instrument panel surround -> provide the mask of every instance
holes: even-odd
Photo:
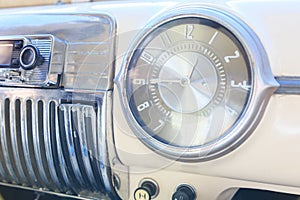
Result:
[[[198,7],[179,7],[150,22],[144,30],[140,32],[132,46],[128,50],[123,63],[122,68],[116,80],[121,98],[123,110],[130,126],[133,131],[142,142],[153,151],[169,158],[179,160],[185,162],[189,162],[210,160],[226,154],[234,149],[242,143],[251,133],[255,128],[271,95],[278,86],[271,72],[266,54],[257,36],[244,22],[222,10],[200,6]],[[186,19],[198,19],[218,25],[228,31],[231,38],[236,38],[235,42],[240,45],[249,70],[248,76],[251,76],[251,87],[246,105],[243,109],[237,120],[225,132],[215,139],[203,144],[191,145],[190,146],[185,143],[181,146],[176,144],[169,145],[170,141],[164,142],[157,139],[153,134],[153,127],[150,132],[148,127],[142,128],[144,122],[135,113],[132,109],[132,102],[130,102],[130,89],[126,89],[129,82],[130,70],[132,67],[132,63],[136,63],[140,56],[145,61],[149,63],[152,59],[151,54],[143,55],[147,43],[151,43],[153,33],[166,24]],[[248,87],[246,80],[236,85]],[[225,63],[230,61],[231,56],[223,56]],[[145,94],[144,90],[136,96],[142,97]],[[139,105],[133,104],[136,107],[144,105],[142,100]],[[236,83],[231,80],[228,84],[234,85]]]

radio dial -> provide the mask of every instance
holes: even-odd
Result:
[[[31,70],[35,68],[37,66],[42,64],[43,62],[43,58],[40,53],[38,48],[32,45],[28,45],[22,48],[20,55],[20,63],[21,67],[25,70]]]

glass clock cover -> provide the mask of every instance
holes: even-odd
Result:
[[[148,33],[139,44],[132,54],[125,76],[126,96],[130,112],[135,123],[139,128],[138,135],[149,147],[160,147],[162,151],[169,147],[188,151],[194,148],[198,148],[216,142],[230,131],[246,109],[252,89],[251,67],[244,48],[232,32],[217,22],[201,17],[183,17],[167,21]]]

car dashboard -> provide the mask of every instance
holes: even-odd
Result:
[[[298,160],[300,135],[299,128],[300,72],[298,57],[300,42],[298,38],[300,18],[298,1],[238,0],[212,1],[129,1],[125,0],[2,9],[0,16],[0,185],[79,199],[186,200],[204,199],[231,200],[239,189],[253,189],[300,195],[299,170],[300,164]]]

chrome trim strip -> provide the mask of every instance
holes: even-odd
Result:
[[[26,118],[27,111],[26,108],[26,99],[20,99],[21,101],[20,108],[21,114],[20,112],[21,118],[21,133],[22,143],[23,153],[24,155],[26,168],[31,180],[31,182],[37,186],[37,178],[35,174],[34,170],[32,166],[32,162],[30,158],[30,154],[29,147],[27,132],[27,123],[25,122]]]
[[[6,153],[7,154],[5,143],[4,137],[5,139],[5,133],[4,118],[5,118],[3,106],[3,100],[0,100],[0,120],[1,125],[0,132],[0,158],[1,168],[0,173],[1,171],[1,176],[8,181],[12,178],[8,178],[11,177],[10,171],[7,166],[8,163],[6,161],[7,157]]]
[[[78,128],[77,132],[78,134],[78,138],[80,145],[81,149],[80,150],[82,159],[83,159],[84,168],[88,178],[91,184],[94,189],[97,189],[97,184],[93,174],[93,172],[89,157],[87,141],[86,137],[88,136],[86,131],[85,130],[84,109],[86,108],[83,108],[76,106],[75,109],[77,113],[76,118],[77,116],[77,122]]]
[[[72,121],[71,115],[71,111],[70,106],[65,105],[61,105],[60,108],[61,110],[64,114],[65,129],[65,133],[61,133],[61,134],[65,134],[67,144],[66,142],[65,146],[66,145],[68,150],[68,154],[69,158],[65,158],[65,159],[69,159],[72,168],[77,181],[79,182],[81,186],[85,184],[84,183],[80,170],[78,166],[78,162],[76,156],[75,147],[73,139],[72,134],[74,131],[71,124],[71,119]]]
[[[95,176],[98,185],[98,189],[100,189],[107,192],[106,187],[106,185],[104,177],[106,176],[105,172],[101,171],[103,170],[102,159],[102,155],[106,155],[107,150],[103,148],[102,144],[100,142],[100,138],[105,137],[105,132],[101,131],[99,121],[107,121],[102,119],[100,113],[104,112],[104,110],[102,110],[103,104],[103,99],[105,98],[105,94],[103,94],[102,98],[95,101],[99,102],[99,103],[95,109],[96,112],[92,112],[88,109],[87,108],[84,114],[84,115],[86,126],[89,122],[96,129],[92,130],[85,130],[88,132],[87,135],[87,144],[89,151],[89,155],[92,168],[94,176]]]
[[[284,76],[277,76],[279,77],[275,77],[276,81],[280,84],[279,88],[275,91],[275,94],[295,94],[299,95],[300,93],[300,77]]]
[[[16,121],[15,110],[15,105],[16,99],[10,99],[9,109],[10,123],[10,130],[11,142],[12,148],[13,158],[11,158],[12,164],[16,166],[17,172],[19,174],[21,183],[24,184],[24,183],[28,184],[27,179],[25,176],[20,159],[20,155],[18,149],[18,145],[22,145],[17,143]]]
[[[113,159],[118,159],[115,147],[113,144],[113,148],[111,143],[114,143],[113,134],[113,125],[112,114],[113,104],[112,91],[108,91],[103,97],[102,108],[101,107],[102,112],[101,113],[99,108],[98,110],[99,117],[97,124],[98,122],[100,132],[104,133],[98,138],[99,148],[100,146],[102,148],[98,150],[103,153],[101,155],[100,153],[101,167],[102,165],[101,170],[103,179],[105,187],[107,191],[114,199],[115,200],[120,200],[120,198],[115,189],[113,183],[113,175],[110,166],[113,166]],[[129,184],[130,183],[124,182],[129,180],[127,176],[126,179],[122,184],[126,185]],[[101,121],[100,119],[107,119]]]
[[[0,162],[0,175],[3,180],[5,178],[5,174],[4,169],[2,165],[2,162]],[[0,145],[0,150],[1,148],[1,143]],[[1,156],[0,159],[2,159]]]
[[[11,181],[19,183],[20,182],[17,177],[15,173],[14,172],[10,158],[8,150],[8,143],[6,135],[6,128],[7,128],[5,124],[5,100],[4,98],[1,102],[1,106],[0,104],[1,109],[0,111],[2,116],[1,119],[1,134],[2,152],[3,152],[6,165],[7,169],[8,169],[9,175],[9,176],[13,179],[9,181]]]
[[[4,160],[2,153],[2,145],[0,141],[0,175],[3,180],[5,177],[5,173],[3,164]],[[0,117],[1,119],[1,115],[0,113]]]
[[[51,178],[54,183],[59,190],[61,190],[61,185],[57,176],[57,175],[53,161],[53,157],[50,139],[51,138],[50,133],[50,122],[49,117],[50,115],[49,110],[50,106],[50,102],[43,102],[43,128],[44,134],[43,132],[44,138],[44,145],[46,157],[48,167]],[[43,148],[42,146],[41,148]]]
[[[47,177],[43,168],[42,156],[41,155],[40,149],[41,145],[40,143],[38,127],[37,128],[38,120],[38,116],[37,101],[35,101],[31,100],[32,105],[31,110],[32,108],[32,135],[33,141],[34,147],[33,145],[34,153],[35,157],[34,157],[36,162],[38,171],[41,178],[43,182],[42,184],[45,185],[50,188],[49,182],[47,179]]]
[[[54,113],[55,121],[55,135],[54,133],[55,140],[52,141],[53,148],[57,155],[58,165],[64,181],[69,190],[74,191],[72,190],[76,191],[77,189],[76,187],[72,188],[72,185],[69,177],[68,176],[66,163],[63,154],[62,145],[60,137],[61,132],[60,134],[58,115],[58,108],[57,110],[59,103],[56,101],[52,100],[55,104],[55,109]],[[54,161],[55,163],[55,160]]]
[[[107,107],[106,95],[110,93],[109,102],[111,103],[111,91],[105,91],[89,93],[66,92],[66,91],[55,89],[48,90],[27,88],[1,88],[0,96],[2,97],[0,109],[1,126],[0,145],[1,149],[0,154],[0,158],[4,160],[0,163],[1,184],[13,185],[28,188],[42,192],[47,191],[58,192],[66,194],[78,195],[89,198],[100,198],[107,197],[109,193],[111,198],[118,199],[114,191],[111,178],[110,161],[106,138],[109,132],[111,138],[111,130],[107,130],[108,126],[112,126],[110,118],[107,122],[106,117],[112,115],[111,111],[104,110],[112,107]],[[14,146],[7,143],[17,138],[16,144],[21,143],[17,153]],[[22,177],[16,174],[21,168],[24,173]],[[10,160],[12,159],[24,158],[19,161]],[[19,136],[10,135],[19,132]],[[18,167],[18,171],[14,168]]]

